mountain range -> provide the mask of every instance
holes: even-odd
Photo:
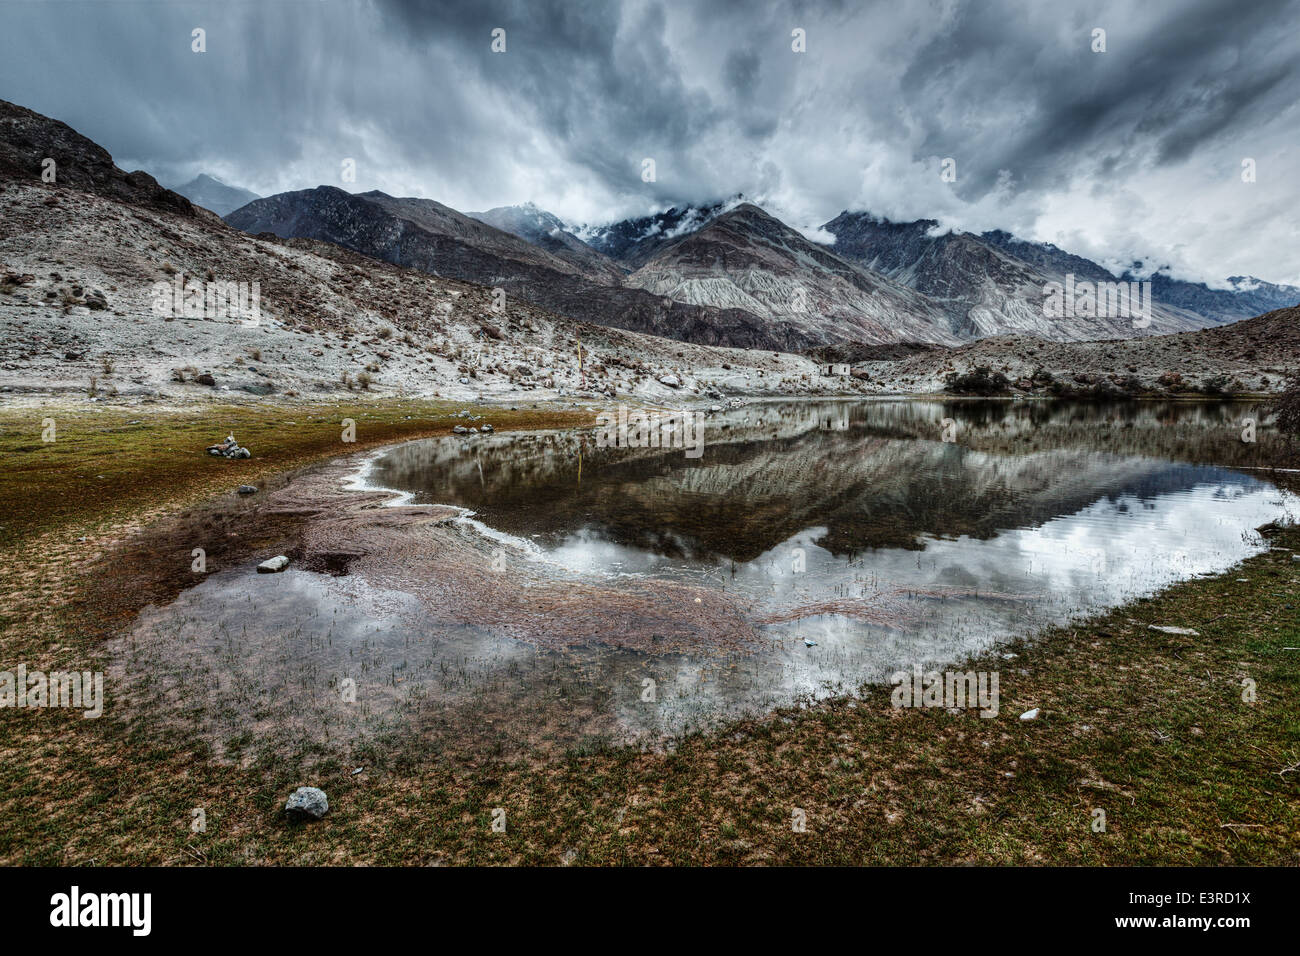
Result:
[[[320,187],[252,199],[223,216],[228,224],[247,233],[325,241],[382,261],[488,287],[575,320],[698,344],[816,354],[844,347],[953,346],[991,336],[1021,334],[1062,342],[1120,339],[1206,328],[1300,303],[1300,289],[1236,276],[1225,290],[1173,279],[1166,270],[1134,263],[1119,277],[1085,257],[999,231],[976,234],[941,230],[935,220],[893,222],[866,212],[845,211],[819,228],[834,241],[817,243],[739,195],[712,203],[678,207],[601,226],[572,226],[532,203],[467,214],[432,200]],[[207,215],[254,195],[204,174],[172,192],[144,172],[122,173],[103,149],[85,140],[77,164],[60,167],[60,181],[188,215]],[[1072,276],[1085,281],[1150,281],[1153,300],[1149,322],[1084,314],[1045,316],[1043,290]],[[83,138],[65,125],[14,106],[4,119],[8,153],[23,171]]]
[[[104,148],[57,121],[0,99],[0,391],[197,399],[206,394],[344,394],[356,388],[387,394],[550,400],[576,395],[650,401],[939,391],[952,374],[988,366],[1026,393],[1081,388],[1176,394],[1275,391],[1293,366],[1300,335],[1300,308],[1289,308],[1212,329],[1105,341],[1049,341],[1037,333],[985,336],[981,307],[999,324],[1015,318],[1013,293],[1067,270],[1085,277],[1101,267],[1057,249],[1000,235],[942,235],[929,224],[899,224],[849,212],[826,224],[835,241],[820,244],[740,198],[603,227],[573,229],[534,206],[491,210],[473,218],[436,202],[322,187],[255,200],[223,218],[138,171],[124,172]],[[1291,292],[1247,279],[1220,291],[1162,279],[1159,287],[1197,307],[1246,307]],[[204,286],[215,283],[261,286],[255,321],[231,313]],[[1175,302],[1161,321],[1216,322]],[[185,293],[159,312],[158,287]],[[1074,324],[1073,336],[1097,330]]]
[[[225,216],[228,223],[247,232],[323,239],[380,259],[439,275],[489,285],[575,319],[704,344],[801,352],[839,344],[921,343],[951,345],[1002,334],[1029,334],[1053,341],[1085,341],[1172,333],[1209,327],[1300,302],[1300,289],[1239,277],[1223,291],[1171,278],[1164,269],[1143,272],[1139,262],[1119,277],[1091,260],[999,231],[977,234],[940,230],[936,220],[893,222],[865,212],[846,211],[820,227],[834,242],[816,243],[741,196],[598,226],[572,226],[532,203],[464,214],[429,199],[398,199],[377,191],[355,194],[324,186],[257,200]],[[1086,282],[1151,281],[1152,305],[1148,321],[1137,322],[1129,315],[1045,315],[1044,289],[1071,276]]]

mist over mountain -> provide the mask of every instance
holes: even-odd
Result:
[[[467,215],[525,240],[554,255],[571,263],[584,272],[606,272],[612,277],[619,277],[624,271],[615,262],[574,235],[558,217],[529,202],[521,205],[497,207],[484,212],[471,212]]]
[[[201,206],[223,216],[246,204],[259,198],[257,194],[245,189],[228,185],[205,173],[197,176],[185,184],[175,187],[175,191]]]
[[[703,227],[714,217],[744,201],[744,197],[738,194],[728,199],[700,205],[681,205],[648,215],[618,221],[598,226],[584,226],[575,231],[578,237],[595,249],[634,268],[643,264],[662,247],[687,234]]]

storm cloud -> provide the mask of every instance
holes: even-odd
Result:
[[[327,0],[195,3],[71,2],[0,4],[0,96],[63,120],[105,146],[126,168],[142,168],[175,185],[202,171],[263,194],[327,183],[432,198],[464,210],[533,200],[573,223],[600,222],[741,192],[808,233],[846,208],[976,230],[1003,228],[1119,266],[1137,259],[1171,265],[1180,277],[1212,281],[1238,273],[1300,284],[1300,142],[1300,0],[1042,3],[1031,0],[823,3]],[[192,52],[193,30],[205,30],[206,53]],[[347,159],[355,161],[356,183],[339,181]],[[1244,160],[1253,160],[1256,182],[1242,182]],[[792,49],[794,30],[806,35],[806,53]],[[956,166],[955,182],[940,177],[944,159]],[[654,159],[655,182],[641,177],[645,159]],[[493,52],[494,31],[504,31],[504,52]]]

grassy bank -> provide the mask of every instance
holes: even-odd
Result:
[[[1300,531],[1274,537],[1275,548],[1218,578],[1191,581],[1082,626],[1061,629],[970,666],[1001,674],[1001,713],[994,719],[940,710],[894,710],[884,689],[683,739],[671,754],[608,749],[544,762],[430,755],[420,760],[353,754],[319,765],[310,779],[300,779],[293,761],[217,763],[196,742],[120,719],[111,704],[97,721],[59,710],[0,711],[0,862],[33,864],[666,863],[1190,863],[1300,864],[1300,649],[1300,540]],[[40,414],[4,419],[0,440],[7,466],[0,478],[6,576],[1,666],[98,666],[93,607],[84,602],[93,555],[140,520],[350,449],[449,430],[461,406],[393,405],[348,408],[217,409],[128,424],[139,411],[56,416],[60,436],[52,448],[40,442]],[[320,824],[290,824],[280,811],[289,790],[305,783],[324,787],[333,809]],[[498,429],[572,424],[577,412],[490,413]],[[231,430],[257,456],[249,463],[209,460],[201,448]],[[357,420],[357,445],[339,444],[340,419]],[[1151,624],[1196,628],[1198,637],[1152,632]],[[491,833],[492,808],[506,810],[506,833]],[[206,832],[192,831],[193,808],[204,808]],[[796,808],[807,818],[805,833],[791,827]],[[1017,715],[1036,706],[1040,718],[1021,722]],[[1245,680],[1253,681],[1255,700],[1242,700]],[[1105,812],[1105,832],[1095,832],[1096,809]]]
[[[90,528],[188,503],[328,457],[406,439],[446,434],[462,420],[455,417],[462,409],[481,416],[498,430],[564,427],[594,422],[594,412],[551,405],[534,408],[477,407],[467,403],[416,401],[382,401],[315,405],[215,405],[184,412],[166,412],[137,408],[31,408],[0,411],[0,458],[5,466],[0,488],[0,551],[54,528]],[[230,461],[207,456],[203,449],[224,439],[229,432],[254,453],[250,460]],[[343,420],[355,421],[355,442],[343,443]],[[44,440],[47,419],[53,422],[53,442]]]

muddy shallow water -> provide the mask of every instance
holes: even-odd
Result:
[[[393,448],[366,465],[357,484],[405,492],[398,503],[458,506],[461,516],[440,522],[436,539],[412,539],[401,574],[289,572],[257,576],[251,567],[214,574],[166,607],[149,609],[118,649],[119,677],[234,760],[272,739],[281,750],[305,752],[336,744],[436,752],[471,746],[504,751],[663,739],[725,718],[762,712],[804,698],[849,692],[916,664],[941,668],[1001,642],[1123,603],[1193,576],[1220,572],[1265,547],[1253,529],[1297,505],[1258,473],[1223,466],[1245,461],[1235,425],[1247,410],[1231,406],[1030,406],[918,402],[759,403],[708,417],[702,456],[655,448],[599,448],[591,432],[503,434],[423,440]],[[743,617],[745,639],[713,643],[708,628],[668,632],[705,611]],[[463,552],[483,584],[472,596],[420,549]],[[571,602],[637,594],[638,601],[572,628]]]

